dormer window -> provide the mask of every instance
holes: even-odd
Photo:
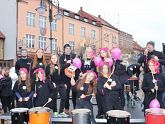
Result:
[[[64,11],[64,15],[67,16],[69,16],[69,12],[68,11]]]
[[[80,19],[80,16],[79,15],[75,15],[75,19]]]
[[[96,25],[96,21],[92,21],[92,24],[95,25]]]
[[[88,22],[88,19],[86,18],[83,19],[85,20],[83,21]]]

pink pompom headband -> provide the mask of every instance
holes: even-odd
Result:
[[[42,76],[42,79],[44,82],[45,78],[45,72],[43,68],[37,68],[39,69],[34,69],[36,70],[32,73],[34,74],[40,72],[41,72]]]
[[[20,68],[19,71],[19,73],[22,71],[27,74],[28,74],[28,70],[25,68]]]
[[[106,47],[102,48],[100,48],[99,51],[109,52],[107,51],[110,50]]]

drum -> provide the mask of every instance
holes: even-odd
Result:
[[[107,120],[107,124],[130,124],[130,113],[126,111],[118,110],[111,110],[106,113]]]
[[[149,109],[146,109],[145,112],[146,120],[146,124],[165,124],[165,109],[157,108],[153,108]]]
[[[15,108],[10,110],[11,114],[11,120],[12,124],[26,124],[24,123],[28,124],[29,118],[28,112],[28,108]]]
[[[74,77],[75,75],[75,70],[78,69],[74,66],[72,65],[70,66],[64,70],[66,76],[70,78]]]
[[[29,123],[32,124],[49,124],[50,122],[50,112],[51,110],[49,108],[45,107],[36,107],[29,109]]]
[[[72,111],[72,124],[91,124],[91,118],[90,120],[91,116],[91,111],[88,109],[76,109]]]

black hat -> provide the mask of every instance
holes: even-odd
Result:
[[[66,47],[70,47],[70,48],[72,47],[68,44],[66,44],[64,45],[64,49],[65,51]]]
[[[149,41],[148,43],[147,41],[147,46],[149,44],[153,46],[154,48],[155,44],[153,41]]]

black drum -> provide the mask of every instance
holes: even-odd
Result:
[[[130,124],[130,113],[126,112],[127,111],[117,110],[111,110],[106,113],[107,120],[107,124]]]
[[[28,124],[29,119],[28,108],[13,108],[15,109],[11,109],[11,120],[12,124]]]
[[[91,124],[91,111],[88,109],[76,109],[72,111],[72,124]]]

